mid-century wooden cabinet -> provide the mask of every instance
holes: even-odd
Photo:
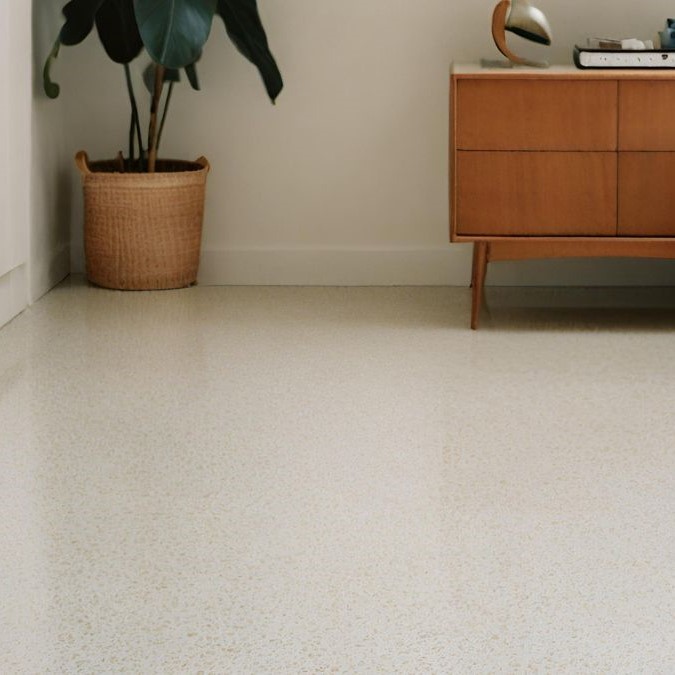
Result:
[[[487,264],[497,260],[593,256],[675,258],[675,72],[664,70],[580,70],[573,67],[486,69],[476,65],[454,65],[451,73],[450,100],[450,241],[474,243],[472,280],[473,296],[471,327],[477,328]]]

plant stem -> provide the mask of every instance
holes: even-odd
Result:
[[[157,156],[157,116],[162,92],[165,70],[164,66],[155,63],[155,74],[154,89],[151,106],[149,131],[148,134],[148,172],[155,172],[155,168]]]
[[[135,157],[134,155],[135,149],[135,128],[133,112],[132,112],[131,116],[129,132],[129,152],[128,156],[129,166],[133,166],[134,161]]]
[[[157,148],[159,149],[160,144],[169,106],[173,90],[174,85],[174,81],[171,81],[168,89],[167,96],[165,102],[160,125],[158,134],[157,143]]]
[[[135,129],[137,135],[139,151],[139,160],[141,171],[143,162],[143,149],[142,134],[140,125],[140,121],[129,65],[124,64],[127,87],[132,110],[131,117],[131,122],[129,134],[129,145],[130,149],[129,154],[130,163],[133,163],[134,155],[133,133]]]

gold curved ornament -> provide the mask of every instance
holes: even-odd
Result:
[[[526,39],[550,46],[551,40],[551,31],[547,19],[541,11],[531,5],[525,0],[500,0],[493,11],[492,22],[492,35],[495,43],[500,52],[513,63],[535,67],[545,68],[550,65],[545,61],[537,61],[521,57],[512,52],[506,43],[506,30],[515,33]]]

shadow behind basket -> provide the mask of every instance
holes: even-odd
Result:
[[[202,157],[194,162],[171,160],[157,160],[157,173],[120,173],[113,161],[88,162],[87,153],[79,152],[75,158],[82,177],[84,197],[84,237],[87,278],[94,284],[108,288],[124,290],[147,290],[180,288],[195,284],[199,263],[206,180],[209,169],[208,161]]]

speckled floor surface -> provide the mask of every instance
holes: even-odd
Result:
[[[77,279],[59,287],[0,332],[0,673],[674,673],[675,658],[675,290],[621,291],[490,289],[481,331],[468,331],[469,290],[453,288],[199,288],[163,293],[119,293],[90,288]]]

